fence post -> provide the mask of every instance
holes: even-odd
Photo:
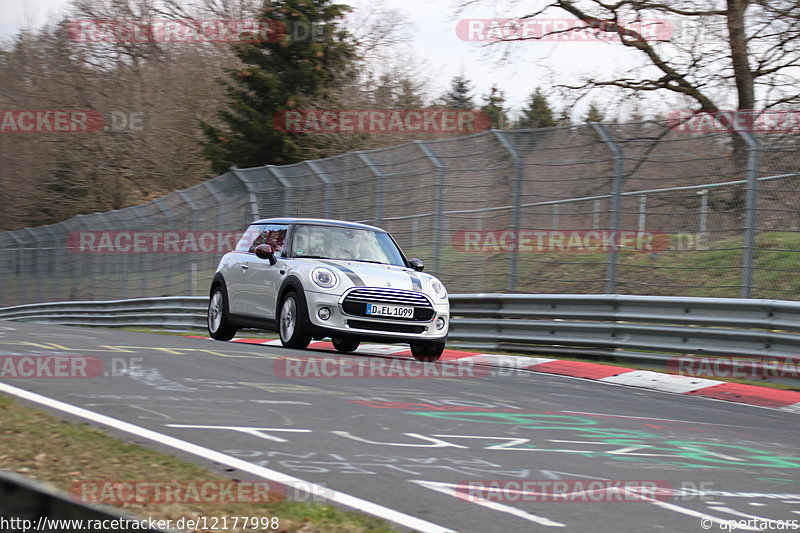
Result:
[[[515,172],[514,175],[514,186],[512,194],[512,199],[513,207],[512,214],[511,229],[515,237],[515,244],[521,228],[521,211],[523,176],[523,159],[521,155],[508,139],[504,132],[497,130],[491,130],[501,144],[511,156],[514,161]],[[516,243],[511,252],[508,277],[507,288],[507,292],[514,292],[516,288],[518,276],[518,268],[519,254],[518,247]]]
[[[599,229],[600,211],[601,207],[600,206],[600,200],[595,199],[593,203],[592,227],[595,230]]]
[[[707,232],[708,204],[708,199],[709,189],[703,189],[697,192],[700,197],[699,229],[699,234],[704,234]]]
[[[117,294],[117,298],[124,299],[128,296],[127,290],[130,284],[129,268],[130,256],[112,247],[110,257],[114,258],[116,274],[120,277],[117,282],[118,289]],[[118,231],[128,227],[124,218],[122,217],[121,210],[116,210],[96,215],[103,219],[104,225],[111,231]],[[115,272],[109,272],[108,275],[109,280],[113,280]],[[131,213],[136,213],[136,207],[126,208]],[[114,297],[109,289],[107,298],[112,298]],[[113,287],[113,282],[108,284]]]
[[[375,220],[377,226],[383,226],[384,210],[385,182],[386,176],[370,158],[366,153],[359,151],[355,153],[377,178],[375,202]]]
[[[41,279],[40,266],[41,245],[37,234],[33,232],[32,228],[27,227],[20,230],[33,239],[31,243],[26,249],[30,251],[28,271],[30,272],[32,281],[34,286],[33,290],[28,289],[27,293],[34,292],[34,290],[36,295],[34,301],[38,302],[42,301],[42,284],[39,280]]]
[[[250,222],[260,219],[259,213],[257,197],[249,181],[244,178],[238,171],[240,168],[234,165],[229,168],[229,172],[241,182],[247,193],[249,198],[250,212],[252,218]]]
[[[5,234],[11,237],[16,242],[16,261],[10,261],[9,264],[10,272],[13,272],[16,278],[16,289],[17,299],[14,304],[10,304],[4,301],[4,306],[28,303],[27,301],[23,300],[23,295],[28,292],[23,290],[22,265],[23,250],[24,244],[17,235],[17,231],[10,231]],[[11,285],[6,282],[5,281],[2,286]],[[11,248],[6,249],[11,251]]]
[[[606,284],[606,294],[616,294],[618,253],[617,244],[617,235],[620,229],[621,195],[624,177],[624,155],[621,147],[612,137],[606,128],[600,123],[592,122],[591,125],[608,147],[614,158],[613,183],[612,188],[610,229],[614,234],[609,253]]]
[[[421,151],[431,160],[436,170],[437,177],[436,182],[436,193],[434,222],[433,263],[433,272],[438,275],[441,261],[442,235],[442,220],[445,202],[444,180],[446,171],[445,166],[426,143],[422,141],[414,141],[415,144],[420,147]]]
[[[172,265],[178,263],[179,259],[173,257],[171,253],[167,252],[166,248],[162,244],[163,249],[158,259],[154,259],[152,263],[151,272],[154,277],[160,278],[164,276],[166,280],[163,287],[154,289],[162,294],[166,289],[168,295],[172,293],[173,285],[172,279],[173,275]],[[173,211],[164,206],[163,197],[155,200],[157,206],[167,219],[167,229],[172,230],[178,229],[173,224],[174,216]],[[192,213],[192,221],[193,229],[196,229],[196,222],[197,214],[194,203],[190,196],[184,191],[177,191],[177,195],[190,209]],[[149,283],[145,274],[145,280],[142,288],[143,292],[143,296],[147,296],[150,291]]]
[[[646,225],[646,210],[647,196],[643,193],[639,198],[639,209],[638,230],[640,233],[645,231]]]
[[[758,180],[758,174],[760,167],[761,145],[749,132],[738,130],[737,132],[747,144],[747,182],[746,186],[742,265],[741,288],[741,298],[752,298],[753,286],[753,273],[755,253],[755,239],[757,220]]]
[[[279,167],[272,165],[268,165],[264,168],[279,182],[283,188],[283,201],[284,205],[283,208],[284,210],[283,217],[291,217],[295,215],[292,212],[292,195],[293,191],[288,179],[280,172]],[[269,214],[268,216],[273,216],[273,214]]]
[[[329,219],[333,218],[332,211],[331,182],[330,177],[323,171],[319,167],[315,161],[306,161],[306,164],[317,177],[323,182],[324,194],[324,217]]]
[[[198,214],[201,208],[197,204],[189,195],[182,191],[178,191],[181,198],[189,207],[192,212],[192,229],[196,231],[203,229],[211,229],[209,228],[202,228],[198,227]],[[194,297],[195,293],[197,274],[197,265],[192,262],[190,272],[193,279],[190,281],[189,286]],[[216,231],[221,231],[225,228],[218,227]],[[258,213],[256,210],[256,218],[258,218]],[[250,189],[248,186],[248,192]]]

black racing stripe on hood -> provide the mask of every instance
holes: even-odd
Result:
[[[422,283],[419,277],[416,272],[408,272],[408,274],[411,279],[413,287],[416,290],[422,292]]]
[[[352,282],[354,286],[359,287],[364,287],[365,285],[364,281],[352,270],[346,267],[333,262],[323,260],[319,262],[321,262],[345,273]]]

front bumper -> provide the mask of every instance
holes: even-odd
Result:
[[[449,327],[449,301],[433,304],[433,318],[423,321],[368,317],[344,313],[341,303],[342,294],[328,292],[306,291],[305,295],[308,309],[308,318],[315,336],[346,337],[381,340],[388,342],[407,342],[445,340]],[[329,318],[325,321],[318,315],[321,308],[327,308],[330,312]],[[437,329],[437,318],[444,319],[444,328]]]

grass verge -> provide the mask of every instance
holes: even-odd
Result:
[[[0,468],[45,482],[67,493],[74,484],[80,482],[115,481],[163,482],[168,481],[231,481],[199,466],[147,448],[122,441],[84,424],[65,421],[43,411],[22,405],[11,397],[0,394]],[[268,531],[293,532],[347,533],[370,532],[386,533],[397,531],[389,523],[376,518],[321,503],[302,503],[283,500],[266,503],[193,503],[145,504],[131,503],[117,505],[123,513],[141,518],[172,519],[206,517],[218,517],[220,525],[223,517],[277,517],[279,527]],[[221,529],[199,529],[194,531],[266,531],[262,529]]]

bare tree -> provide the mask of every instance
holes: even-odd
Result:
[[[574,32],[576,27],[606,37],[610,35],[639,59],[639,67],[610,77],[588,77],[578,84],[564,84],[570,90],[590,90],[600,88],[616,88],[627,94],[662,92],[675,94],[690,102],[697,111],[712,113],[732,108],[739,110],[764,110],[796,106],[800,100],[800,4],[793,0],[575,0],[546,1],[539,9],[518,16],[517,30],[496,39],[501,42],[549,39],[559,34]],[[566,12],[577,20],[573,27],[553,29],[533,35],[524,32],[525,22],[545,16],[562,15]]]

